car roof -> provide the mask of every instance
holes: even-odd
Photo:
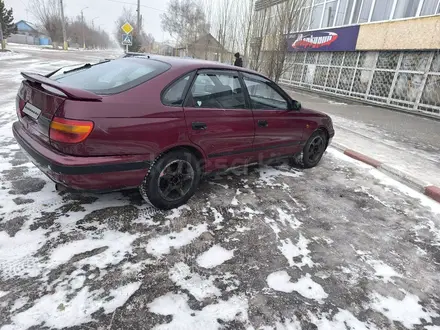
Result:
[[[168,56],[148,54],[136,54],[132,53],[124,58],[144,58],[156,60],[164,62],[168,64],[177,69],[184,68],[188,69],[188,71],[198,69],[211,69],[234,70],[238,70],[243,72],[247,72],[260,75],[260,74],[252,70],[244,68],[213,61],[202,60],[200,59],[187,58]]]

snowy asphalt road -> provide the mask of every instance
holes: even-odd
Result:
[[[250,168],[247,174],[234,172],[205,180],[189,204],[177,210],[158,212],[145,205],[136,191],[101,195],[60,194],[54,191],[54,185],[26,160],[12,137],[11,124],[15,120],[14,99],[20,80],[19,70],[46,72],[71,63],[64,59],[57,62],[33,55],[28,58],[0,61],[0,300],[0,330],[61,328],[80,329],[359,329],[440,329],[440,206],[428,198],[398,183],[375,170],[351,159],[330,148],[318,167],[310,170],[296,170],[284,163]]]

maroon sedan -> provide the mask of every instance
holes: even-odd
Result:
[[[46,76],[32,73],[22,73],[24,79],[17,95],[17,120],[12,127],[15,138],[34,163],[51,179],[59,185],[78,190],[93,191],[109,191],[138,187],[144,199],[159,208],[168,209],[182,205],[193,195],[203,174],[222,169],[255,163],[272,158],[291,156],[306,169],[317,165],[334,134],[330,116],[301,107],[300,103],[293,100],[275,83],[253,71],[212,62],[156,56],[139,56],[87,64],[70,70],[62,69]]]

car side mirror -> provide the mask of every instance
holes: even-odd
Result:
[[[300,102],[295,100],[293,100],[291,101],[290,110],[298,111],[301,110],[302,106]]]

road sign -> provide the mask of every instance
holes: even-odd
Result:
[[[132,32],[133,30],[133,28],[131,24],[127,22],[128,23],[126,23],[120,28],[127,34],[128,34]]]
[[[130,34],[126,34],[122,35],[122,45],[132,45],[132,35]]]

